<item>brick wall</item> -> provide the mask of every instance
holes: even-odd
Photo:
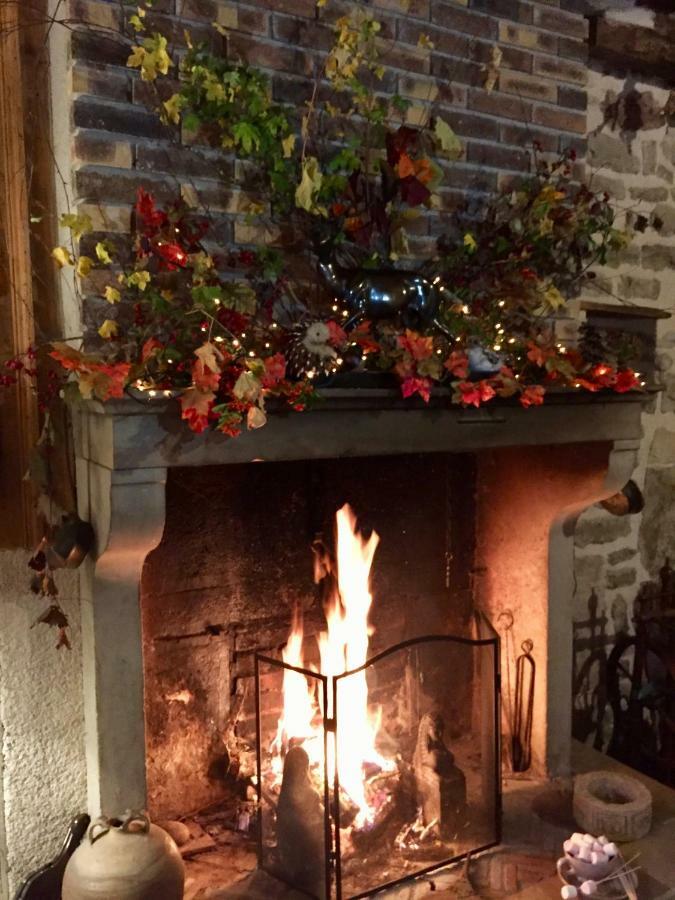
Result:
[[[525,171],[529,164],[528,148],[535,139],[549,152],[582,143],[586,128],[585,55],[586,21],[579,12],[566,12],[555,0],[374,0],[369,4],[382,23],[391,68],[382,85],[411,99],[410,121],[418,121],[425,100],[432,98],[466,145],[462,160],[449,166],[443,201],[447,211],[468,190],[495,190],[502,176]],[[189,202],[206,201],[214,214],[223,216],[219,236],[223,244],[255,238],[244,224],[237,193],[219,181],[217,155],[205,148],[187,145],[175,128],[162,126],[154,112],[160,100],[174,91],[171,83],[148,85],[125,66],[129,45],[119,34],[121,28],[119,3],[100,0],[71,0],[72,16],[87,25],[71,37],[72,140],[72,195],[76,204],[92,216],[98,228],[115,232],[126,231],[136,189],[142,184],[166,198],[181,190]],[[349,8],[343,0],[331,0],[319,10],[313,0],[263,0],[254,4],[211,0],[158,0],[146,21],[184,43],[184,29],[189,29],[194,39],[225,45],[228,53],[265,68],[271,77],[275,99],[299,107],[311,92],[313,72],[332,40],[331,24]],[[499,87],[491,94],[484,89],[484,67],[496,43],[504,53]],[[438,221],[422,220],[417,240],[420,251],[430,251],[440,227]],[[228,30],[223,39],[209,25],[216,20]],[[434,48],[418,46],[420,35],[428,35]],[[90,287],[95,292],[98,284],[95,272]]]

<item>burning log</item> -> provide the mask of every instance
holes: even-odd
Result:
[[[325,900],[325,832],[324,809],[320,796],[312,784],[309,768],[309,757],[302,747],[297,746],[290,749],[285,757],[282,783],[277,810],[277,843],[281,869],[285,880],[321,900]]]
[[[466,779],[462,771],[455,765],[454,756],[444,743],[444,723],[441,715],[428,713],[421,718],[413,763],[418,800],[422,810],[423,824],[441,840],[449,840],[457,833],[459,825],[465,822],[467,808],[466,797]]]

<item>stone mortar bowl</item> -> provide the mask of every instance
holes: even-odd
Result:
[[[651,828],[652,812],[652,798],[648,789],[637,779],[620,773],[605,771],[597,771],[575,777],[573,805],[574,816],[578,826],[590,834],[607,836],[610,840],[623,842],[637,840],[645,836]]]

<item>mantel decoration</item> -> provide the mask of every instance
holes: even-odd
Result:
[[[377,92],[386,71],[387,46],[373,12],[361,7],[336,22],[334,45],[319,67],[311,96],[301,113],[273,101],[267,76],[251,66],[190,44],[178,63],[164,35],[146,30],[148,1],[127,19],[136,39],[127,63],[149,84],[179,70],[181,88],[159,107],[164,121],[239,163],[236,188],[244,193],[248,223],[269,237],[262,246],[221,247],[215,239],[211,217],[181,200],[161,206],[149,191],[139,189],[129,253],[91,236],[94,227],[88,215],[68,213],[60,221],[71,233],[70,246],[55,247],[52,255],[59,267],[74,267],[77,285],[91,285],[94,270],[108,269],[103,295],[110,307],[95,333],[50,347],[62,370],[50,376],[49,391],[71,399],[176,396],[186,423],[196,433],[211,427],[229,436],[264,425],[269,398],[301,411],[341,372],[388,374],[398,380],[403,397],[418,396],[428,403],[434,387],[447,387],[452,403],[477,407],[496,398],[515,398],[524,408],[541,404],[548,388],[627,392],[645,384],[629,364],[635,349],[629,340],[585,355],[583,339],[578,347],[566,347],[556,339],[555,318],[591,275],[591,267],[624,246],[628,236],[617,228],[609,197],[582,182],[572,150],[552,160],[533,147],[533,172],[478,205],[469,205],[450,216],[433,258],[417,260],[410,227],[442,205],[443,172],[462,154],[462,145],[448,123],[427,103],[425,121],[413,126],[407,122],[409,100]],[[20,373],[35,378],[34,347],[26,356],[7,361],[2,383],[11,384]],[[498,76],[499,53],[495,53],[484,84],[489,91]]]

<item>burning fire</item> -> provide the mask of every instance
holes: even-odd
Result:
[[[368,619],[373,600],[370,588],[370,573],[379,538],[374,531],[366,541],[358,532],[356,518],[348,504],[337,511],[337,569],[334,590],[326,608],[327,631],[318,638],[322,674],[332,680],[335,676],[358,669],[367,662],[370,630]],[[376,749],[376,740],[382,715],[369,711],[367,679],[365,669],[338,681],[338,707],[347,717],[348,727],[342,727],[337,735],[337,763],[340,786],[358,810],[354,823],[357,828],[367,826],[375,814],[366,797],[364,767],[392,770],[393,763],[382,757]],[[323,748],[322,713],[312,680],[300,673],[285,669],[283,684],[283,710],[272,749],[274,774],[281,775],[284,752],[293,743],[302,743],[313,767],[323,766]],[[303,642],[304,635],[301,617],[296,613],[283,655],[284,663],[304,669]],[[328,775],[332,782],[336,765],[335,734],[328,733]],[[326,718],[333,718],[332,693],[330,689]]]

